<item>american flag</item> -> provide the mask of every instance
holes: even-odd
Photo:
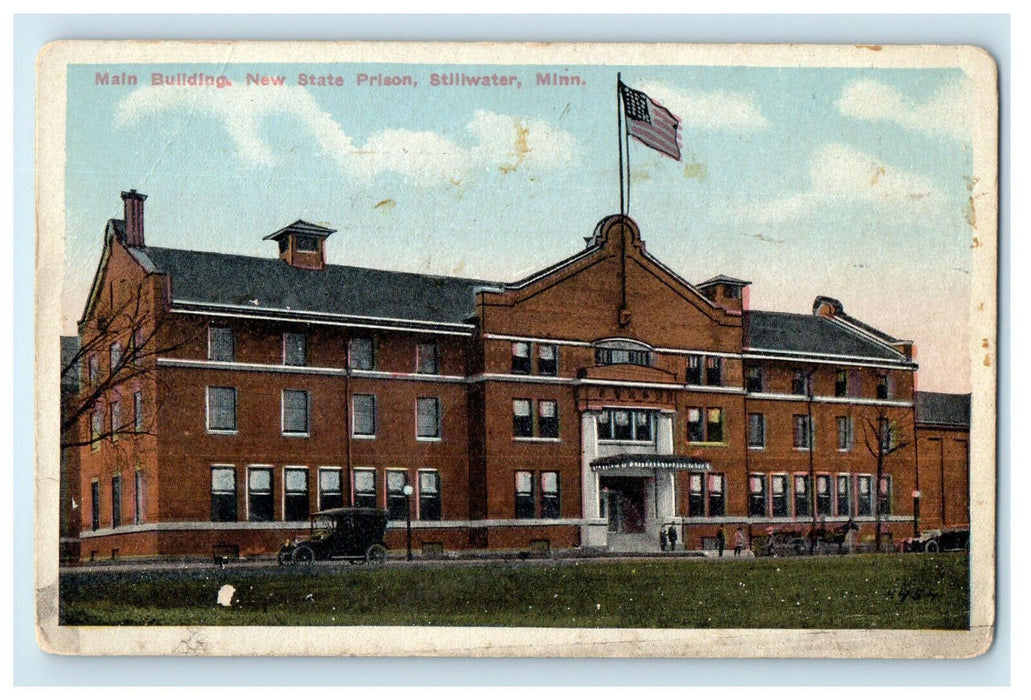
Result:
[[[676,160],[681,160],[679,127],[681,119],[643,93],[620,83],[620,89],[623,102],[628,134],[643,144]]]

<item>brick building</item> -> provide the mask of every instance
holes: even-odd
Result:
[[[807,315],[750,310],[749,282],[721,275],[693,286],[649,253],[633,220],[616,215],[599,222],[582,251],[523,280],[507,283],[328,265],[325,252],[334,230],[298,221],[265,237],[278,245],[278,254],[262,258],[152,247],[144,243],[143,194],[124,192],[125,219],[108,221],[102,258],[79,326],[83,344],[97,349],[84,358],[80,392],[99,397],[82,427],[92,442],[80,450],[82,557],[207,554],[215,544],[236,544],[244,554],[272,553],[284,539],[304,530],[309,512],[347,504],[389,509],[388,545],[404,547],[405,484],[415,487],[411,502],[416,551],[593,547],[629,550],[655,548],[659,528],[675,525],[686,548],[712,547],[717,530],[808,530],[816,521],[831,527],[853,520],[868,539],[878,522],[895,539],[913,534],[915,490],[923,490],[922,513],[959,514],[966,493],[918,477],[917,455],[930,454],[934,436],[959,429],[916,415],[914,347],[852,318],[835,298],[818,297]]]

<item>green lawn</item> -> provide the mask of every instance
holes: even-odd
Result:
[[[498,564],[413,567],[365,567],[294,569],[281,571],[233,569],[152,574],[74,574],[62,576],[60,611],[62,625],[392,625],[692,628],[908,628],[965,629],[968,625],[968,556],[916,554],[767,559],[715,562],[689,559],[624,562],[567,560],[539,565]],[[226,582],[237,588],[230,609],[216,605],[216,593]]]

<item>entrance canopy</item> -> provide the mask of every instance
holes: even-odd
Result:
[[[623,454],[598,458],[590,462],[590,466],[593,471],[615,471],[631,469],[664,469],[678,471],[711,471],[711,463],[691,457],[670,455],[631,454]]]

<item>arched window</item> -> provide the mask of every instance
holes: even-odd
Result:
[[[612,339],[595,342],[595,359],[597,365],[606,365],[629,364],[643,366],[650,366],[652,362],[652,352],[650,347],[636,341],[625,339]]]

